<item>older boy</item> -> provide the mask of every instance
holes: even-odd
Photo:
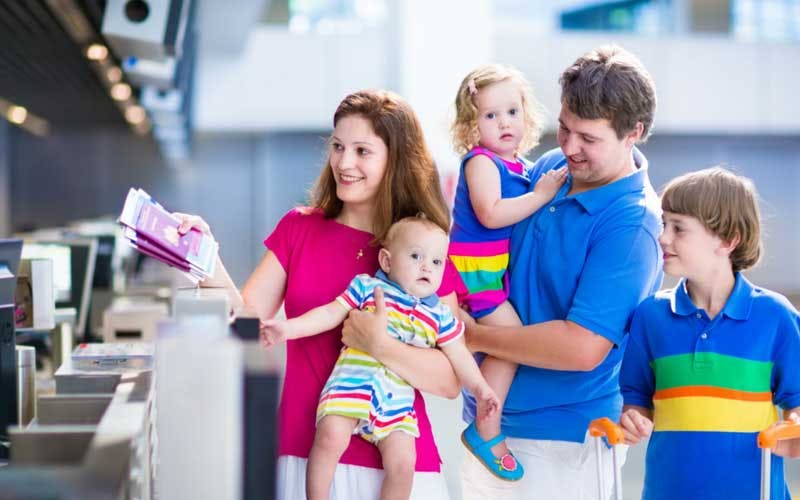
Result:
[[[620,378],[625,405],[621,423],[630,443],[635,443],[654,430],[648,446],[643,496],[645,500],[692,498],[759,499],[760,452],[756,444],[756,434],[776,422],[775,404],[785,409],[786,418],[800,409],[800,315],[784,296],[751,284],[741,272],[757,264],[761,254],[760,223],[755,191],[750,181],[718,167],[684,175],[670,182],[662,197],[664,230],[659,240],[664,254],[664,272],[682,279],[675,289],[660,292],[642,303],[633,316],[629,341]],[[771,499],[790,499],[784,478],[782,458],[772,457]],[[788,442],[775,453],[789,455],[800,453],[799,442]]]

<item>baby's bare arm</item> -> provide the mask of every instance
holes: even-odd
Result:
[[[333,329],[344,321],[349,311],[341,304],[336,300],[313,309],[300,316],[288,320],[291,329],[291,333],[288,339],[293,339],[311,336]]]
[[[445,353],[450,362],[461,384],[473,393],[478,392],[484,385],[488,385],[472,355],[464,342],[463,338],[459,338],[439,348]]]
[[[262,321],[260,331],[262,342],[267,346],[277,344],[292,339],[296,339],[315,335],[333,329],[345,319],[348,310],[335,300],[327,304],[317,307],[298,317],[287,320],[270,320]]]
[[[441,347],[451,364],[459,380],[475,397],[477,408],[476,417],[481,420],[495,414],[501,410],[502,405],[497,395],[483,376],[478,366],[464,342],[463,338],[459,338]]]

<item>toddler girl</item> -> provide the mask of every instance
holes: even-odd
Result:
[[[475,69],[464,78],[456,96],[456,117],[452,127],[455,150],[463,155],[454,206],[449,256],[457,271],[461,282],[457,288],[460,302],[479,323],[502,326],[520,326],[521,322],[512,306],[507,302],[509,281],[507,273],[509,241],[513,224],[526,218],[554,198],[566,179],[566,167],[544,173],[530,191],[529,163],[521,157],[538,143],[543,124],[539,104],[534,98],[529,84],[520,72],[507,66],[492,64]],[[513,481],[522,478],[523,470],[508,449],[500,432],[501,412],[496,412],[492,417],[471,423],[461,436],[466,447],[498,477]],[[487,357],[481,365],[482,372],[500,400],[504,401],[516,371],[514,363]]]

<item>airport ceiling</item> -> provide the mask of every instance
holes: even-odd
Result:
[[[49,121],[54,131],[73,130],[77,128],[114,127],[127,128],[126,122],[83,53],[84,48],[74,42],[50,7],[59,3],[52,0],[0,0],[0,98],[25,107],[31,112]],[[84,15],[98,34],[106,0],[71,0]]]
[[[52,130],[73,130],[79,128],[117,127],[130,130],[122,114],[84,56],[84,44],[78,45],[61,23],[62,5],[73,5],[88,22],[95,34],[99,33],[107,0],[0,0],[0,99],[25,107],[32,113],[49,121]],[[200,49],[235,54],[242,50],[250,32],[270,5],[270,0],[194,0],[198,6],[197,30],[202,33]],[[97,39],[91,41],[104,42],[97,34]]]

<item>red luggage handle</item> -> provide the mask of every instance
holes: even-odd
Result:
[[[610,445],[624,444],[624,434],[621,427],[613,422],[607,417],[602,417],[591,422],[589,426],[589,434],[594,437],[605,437]]]
[[[778,441],[788,440],[789,439],[800,438],[800,422],[790,421],[781,421],[774,426],[760,432],[758,435],[757,441],[759,448],[774,449]]]

